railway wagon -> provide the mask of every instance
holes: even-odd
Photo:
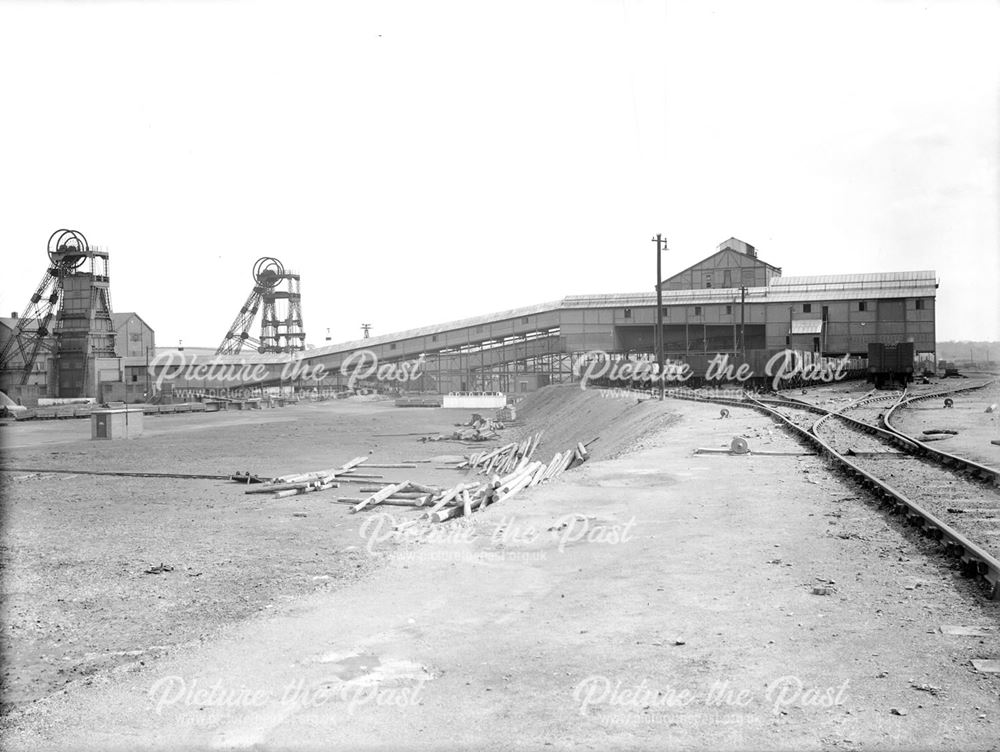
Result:
[[[904,386],[913,381],[914,371],[914,342],[899,342],[894,344],[868,343],[868,382],[873,383],[876,388],[881,388],[897,384]]]
[[[686,362],[692,373],[685,385],[695,387],[709,386],[735,382],[749,389],[768,391],[774,389],[785,389],[830,382],[834,380],[862,379],[866,371],[866,360],[860,357],[826,356],[814,351],[783,348],[748,350],[745,355],[729,354],[727,362],[727,374],[738,374],[741,366],[745,364],[746,378],[724,378],[717,365],[713,373],[708,369],[715,355],[695,354],[686,355],[680,362]]]

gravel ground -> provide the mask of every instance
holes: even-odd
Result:
[[[320,494],[274,500],[266,495],[245,495],[243,486],[228,481],[116,477],[62,473],[0,472],[3,496],[0,562],[3,566],[2,691],[4,713],[113,669],[144,664],[178,646],[203,640],[219,629],[310,593],[334,590],[369,574],[375,562],[358,551],[357,520],[332,498],[359,495],[360,484],[347,484]],[[472,416],[469,410],[394,407],[391,402],[339,400],[260,411],[146,416],[144,436],[127,442],[91,441],[88,420],[32,421],[2,427],[5,467],[222,474],[247,470],[268,476],[333,467],[363,454],[380,464],[458,455],[483,449],[449,441],[421,443],[418,436],[389,434],[448,434]],[[596,399],[572,416],[561,416],[538,449],[544,459],[574,443],[596,437],[595,429],[615,424],[592,449],[595,457],[618,451],[626,441],[660,419],[632,401]],[[452,486],[464,477],[457,471],[436,469],[435,463],[419,463],[419,468],[371,470],[390,479]],[[521,425],[503,431],[505,442],[530,431]],[[585,396],[579,389],[559,388],[571,402]],[[174,569],[156,576],[144,572],[162,563]]]
[[[210,639],[38,703],[8,726],[4,742],[8,749],[228,748],[233,749],[487,748],[714,749],[997,749],[998,677],[976,672],[970,660],[1000,655],[997,604],[989,602],[928,542],[884,515],[816,456],[693,456],[694,448],[726,445],[735,433],[782,452],[798,446],[764,417],[741,409],[724,421],[712,405],[676,402],[639,408],[673,414],[658,431],[646,431],[617,459],[591,462],[554,483],[488,509],[472,520],[439,526],[453,537],[431,537],[421,532],[385,541],[366,554],[381,563],[364,580],[276,605],[274,610],[243,620]],[[413,691],[412,701],[354,704],[345,700],[287,701],[284,687],[367,687],[366,680],[386,692]],[[263,704],[248,706],[179,698],[157,709],[163,680],[254,691]],[[581,515],[608,536],[566,537],[567,515]],[[987,627],[982,637],[943,634],[940,627],[952,624]],[[678,706],[681,691],[694,699]]]
[[[211,610],[164,653],[105,666],[46,700],[23,704],[6,718],[3,741],[8,749],[273,748],[442,748],[463,744],[486,748],[936,749],[997,749],[1000,678],[974,670],[971,660],[1000,657],[1000,610],[931,543],[882,512],[817,456],[694,456],[694,448],[726,446],[738,434],[760,448],[794,453],[799,446],[764,416],[738,409],[722,420],[715,406],[682,402],[642,403],[566,393],[523,413],[525,432],[549,424],[551,432],[621,434],[621,444],[556,482],[494,506],[472,519],[435,527],[455,535],[434,537],[427,526],[367,549],[358,534],[359,520],[307,496],[294,507],[281,501],[253,512],[235,486],[206,484],[204,493],[157,500],[145,482],[109,500],[88,519],[76,512],[99,505],[100,486],[34,520],[28,511],[44,500],[19,489],[5,528],[8,546],[39,525],[36,542],[12,558],[15,566],[36,546],[60,539],[54,553],[91,569],[106,616],[94,619],[31,583],[48,564],[40,554],[21,581],[31,594],[10,594],[55,621],[77,617],[76,635],[101,635],[108,617],[147,619],[151,629],[169,628],[184,605],[146,613],[129,602],[152,603],[152,582],[178,588],[193,610],[210,595],[193,596],[187,569],[157,576],[134,574],[159,559],[143,535],[157,541],[182,522],[168,511],[217,489],[217,509],[199,513],[173,546],[226,545],[240,563],[212,586],[212,597],[238,606],[231,618]],[[317,447],[325,427],[340,460],[364,450],[382,420],[397,432],[451,422],[443,411],[399,411],[368,405],[303,409],[303,418],[259,429],[246,425],[161,433],[179,453],[202,432],[203,469],[219,465],[210,454],[255,434],[260,442],[276,430],[297,436],[287,457],[269,457],[277,471],[323,466],[330,453]],[[314,689],[333,682],[422,691],[404,704],[321,702],[309,707],[279,699],[282,688],[301,683]],[[157,711],[151,694],[158,681],[172,679],[258,691],[266,703],[252,707],[183,699]],[[123,559],[130,576],[116,575],[106,551],[119,545],[140,553]],[[564,531],[581,519],[605,534],[569,541]],[[127,519],[131,545],[102,532],[116,518]],[[983,636],[945,635],[942,625],[984,626]],[[242,600],[260,597],[247,583],[256,575],[272,590],[251,609]],[[431,447],[405,441],[395,449],[379,445],[385,458]],[[563,428],[551,424],[567,400],[577,401]],[[115,629],[118,649],[137,649],[131,633]],[[695,699],[683,707],[663,700],[686,689]],[[312,577],[325,574],[336,582],[314,593]],[[622,692],[589,693],[601,680]],[[72,530],[103,530],[83,543]],[[335,579],[351,563],[364,574]],[[282,555],[299,562],[278,575]],[[227,522],[203,535],[214,514]],[[59,451],[85,451],[89,445],[66,444]]]
[[[104,672],[136,662],[141,665],[176,646],[204,639],[220,626],[244,619],[305,594],[338,588],[368,574],[374,562],[357,551],[356,524],[342,505],[329,502],[336,495],[357,495],[359,486],[343,486],[320,495],[272,500],[265,495],[245,495],[243,486],[226,481],[114,477],[72,474],[2,472],[3,524],[0,553],[3,570],[3,702],[7,711]],[[376,437],[372,434],[447,431],[469,418],[468,410],[396,409],[391,404],[338,401],[254,412],[147,416],[145,436],[127,442],[92,442],[87,420],[33,422],[4,427],[5,466],[221,474],[247,470],[269,476],[332,467],[370,452],[374,463],[458,453],[464,446],[449,442],[419,444],[416,437]],[[459,474],[427,465],[417,470],[372,470],[391,479],[397,474],[418,474],[414,481],[453,483]],[[154,576],[143,572],[163,562],[174,570]]]
[[[933,399],[917,402],[894,413],[893,425],[905,433],[921,438],[924,430],[937,429],[948,429],[958,431],[957,435],[931,443],[934,448],[974,460],[995,468],[1000,468],[1000,445],[992,444],[991,440],[1000,440],[1000,382],[991,386],[967,393],[953,395],[954,407],[949,409],[944,407],[943,399]],[[945,380],[938,382],[939,386],[960,384],[957,380]],[[999,407],[991,413],[987,413],[985,409],[995,404]]]

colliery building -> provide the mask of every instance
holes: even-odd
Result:
[[[58,363],[61,343],[53,333],[43,337],[41,345],[23,385],[17,383],[23,376],[24,361],[19,351],[13,349],[7,367],[0,375],[0,388],[28,404],[34,404],[39,397],[56,397],[60,395],[56,387],[58,380]],[[104,376],[100,383],[110,383],[122,380],[121,364],[128,358],[142,364],[156,355],[155,334],[151,327],[135,312],[111,313],[111,327],[114,332],[114,354],[115,364],[105,363],[101,372]],[[15,310],[10,317],[0,317],[0,348],[4,347],[18,329],[19,315]],[[143,376],[125,373],[124,382],[146,383]],[[36,332],[38,327],[37,318],[27,322],[27,331]],[[133,390],[128,395],[133,401],[142,397],[142,391]],[[69,390],[63,390],[65,396],[84,396]],[[99,383],[96,377],[92,383]]]
[[[935,299],[938,282],[932,270],[802,277],[783,277],[782,269],[760,259],[754,246],[730,237],[708,257],[661,282],[664,348],[667,359],[697,366],[716,353],[765,355],[788,348],[824,356],[867,356],[869,343],[912,343],[919,358],[933,359],[935,347]],[[327,376],[315,386],[345,386],[353,373],[356,387],[375,361],[386,364],[421,359],[420,379],[398,383],[403,390],[432,392],[471,391],[523,392],[573,377],[574,360],[588,352],[603,351],[613,358],[653,359],[656,349],[657,293],[570,296],[561,300],[303,351],[301,363],[311,368],[322,365]],[[288,383],[287,355],[243,353],[238,356],[220,356],[220,362],[261,364],[259,385]],[[174,388],[218,388],[227,384],[189,372],[190,378],[179,375],[170,381]],[[178,369],[181,362],[175,357],[155,364],[155,369]]]

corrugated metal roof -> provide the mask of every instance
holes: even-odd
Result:
[[[822,329],[823,323],[821,319],[811,319],[807,320],[792,320],[792,335],[806,334],[818,334],[822,333]]]
[[[933,286],[922,286],[920,287],[884,287],[878,288],[864,287],[853,289],[823,288],[824,287],[783,289],[770,292],[764,299],[768,302],[799,302],[854,300],[864,300],[936,297],[936,291]]]
[[[887,284],[879,285],[864,284],[853,287],[813,285],[778,286],[747,288],[746,299],[747,303],[778,302],[800,302],[851,300],[872,300],[884,298],[935,297],[936,292],[934,283],[901,281],[899,286]],[[570,296],[564,299],[562,308],[599,308],[656,306],[656,293],[621,294]],[[741,301],[740,290],[731,288],[708,288],[689,290],[663,290],[663,305],[728,304]]]
[[[366,348],[398,341],[438,334],[453,330],[478,326],[557,310],[562,307],[561,302],[556,301],[524,307],[428,326],[342,343],[314,348],[306,351],[310,357]]]
[[[656,306],[656,292],[622,294],[569,296],[562,301],[562,308],[617,307],[622,306]],[[729,303],[740,300],[740,290],[733,288],[701,288],[697,289],[673,290],[662,290],[663,305],[713,303]],[[763,299],[767,292],[767,288],[747,288],[746,299]]]
[[[787,277],[779,277],[771,279],[771,287],[814,286],[818,285],[829,286],[856,286],[860,285],[873,286],[898,285],[917,286],[921,284],[936,284],[936,272],[932,270],[914,271],[809,276]]]

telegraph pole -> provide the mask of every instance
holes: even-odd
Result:
[[[746,352],[745,335],[745,310],[746,294],[747,288],[741,285],[740,290],[741,294],[740,315],[739,352],[745,357]]]
[[[661,234],[657,234],[652,240],[656,245],[656,263],[657,271],[656,284],[657,300],[655,340],[657,352],[657,357],[659,385],[659,399],[663,401],[665,388],[664,379],[664,357],[663,324],[662,291],[661,287],[662,277],[662,252],[668,250],[666,239]]]

